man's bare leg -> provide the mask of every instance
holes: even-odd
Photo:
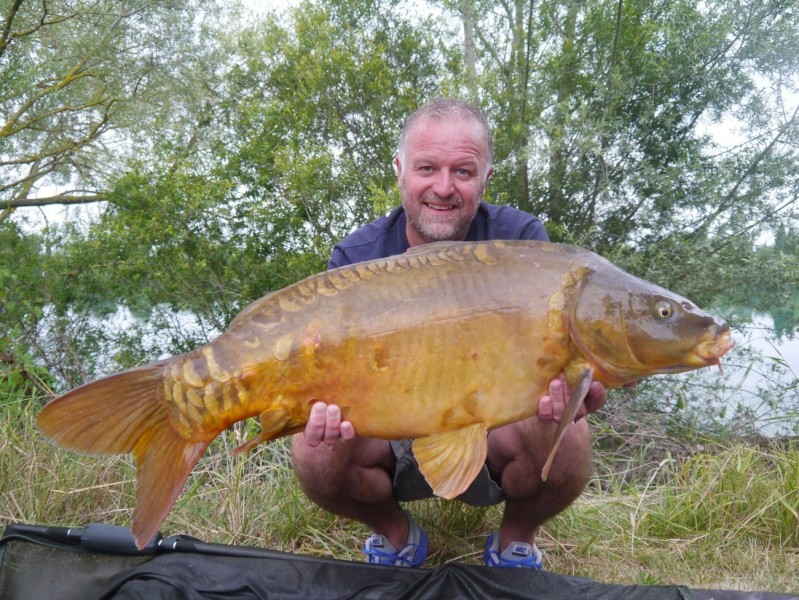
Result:
[[[570,505],[582,492],[590,475],[591,445],[590,433],[586,422],[580,419],[568,429],[546,482],[541,481],[540,474],[552,444],[553,435],[567,402],[569,390],[562,377],[551,382],[547,395],[539,401],[539,415],[498,429],[489,434],[489,452],[487,463],[492,474],[502,487],[507,499],[500,534],[500,549],[505,548],[512,540],[532,543],[541,524]],[[395,548],[402,548],[408,540],[408,522],[393,492],[394,455],[389,442],[357,437],[351,423],[342,421],[339,407],[320,403],[314,405],[305,433],[296,435],[292,443],[292,460],[302,487],[312,501],[335,514],[363,522],[375,533],[385,536]],[[598,384],[593,384],[579,418],[597,409],[605,400],[604,389]]]
[[[541,473],[552,446],[555,430],[567,403],[570,391],[562,376],[549,384],[549,394],[541,399],[537,416],[494,430],[489,436],[489,452],[487,463],[491,474],[500,485],[506,498],[505,508],[499,534],[499,549],[503,549],[515,541],[533,544],[540,526],[573,503],[580,495],[587,484],[591,472],[592,444],[590,429],[583,416],[596,410],[605,402],[604,388],[594,383],[576,421],[568,428],[553,463],[547,481],[542,481]]]
[[[322,441],[315,446],[309,445],[308,438],[315,442],[316,436],[308,432],[295,435],[292,441],[292,461],[302,488],[311,500],[321,507],[339,516],[355,519],[366,524],[373,532],[385,536],[396,549],[406,546],[408,535],[408,523],[405,514],[394,496],[393,489],[394,455],[388,441],[354,437],[336,437],[336,430],[341,427],[340,412],[337,406],[319,403],[312,408],[313,414],[309,422],[311,426],[324,419],[326,433],[321,436]]]
[[[533,418],[495,430],[489,436],[489,470],[501,486],[506,497],[505,508],[499,532],[499,548],[504,550],[511,542],[518,541],[533,544],[540,526],[573,503],[585,489],[590,473],[591,451],[590,431],[584,419],[569,427],[551,468],[547,481],[541,481],[541,473],[550,449],[556,424]]]

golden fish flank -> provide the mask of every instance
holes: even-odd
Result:
[[[98,380],[64,394],[45,407],[39,417],[40,430],[55,443],[80,452],[98,454],[133,453],[138,466],[133,532],[140,548],[152,538],[178,496],[192,468],[213,439],[229,425],[244,418],[260,416],[262,431],[236,451],[245,451],[261,442],[302,430],[315,399],[338,404],[361,435],[385,439],[414,438],[414,450],[422,472],[436,494],[451,498],[465,489],[486,459],[486,431],[534,415],[549,381],[563,370],[573,391],[549,460],[594,378],[611,388],[656,373],[672,373],[713,365],[733,346],[727,324],[706,314],[684,298],[625,273],[597,255],[575,247],[535,242],[432,243],[396,257],[357,264],[322,273],[269,295],[244,308],[220,337],[195,351]],[[448,370],[439,369],[441,356],[447,357]]]
[[[372,371],[379,372],[387,372],[389,368],[388,360],[389,362],[389,351],[384,347],[375,347],[369,354],[369,365]]]
[[[273,354],[278,361],[285,361],[290,357],[293,344],[293,339],[292,334],[287,334],[278,339],[275,344]]]

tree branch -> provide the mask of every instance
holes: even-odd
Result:
[[[0,55],[1,57],[8,45],[11,34],[12,23],[22,4],[23,0],[15,0],[9,7],[4,22],[4,26],[0,34]]]
[[[108,200],[107,194],[102,193],[88,195],[79,195],[61,194],[40,198],[23,198],[8,200],[0,200],[0,210],[2,214],[9,210],[26,207],[38,207],[52,205],[64,205],[87,204],[99,202]]]
[[[698,236],[705,233],[716,219],[727,210],[731,208],[739,197],[738,193],[748,179],[756,172],[759,165],[771,154],[774,147],[783,139],[786,134],[795,124],[799,118],[799,104],[790,119],[780,127],[775,137],[757,154],[749,165],[744,171],[727,194],[721,199],[715,211],[706,216],[703,216],[701,221],[697,226],[694,234]]]

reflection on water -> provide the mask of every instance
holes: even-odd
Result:
[[[742,333],[736,336],[739,348],[749,350],[767,364],[773,362],[784,365],[784,378],[795,380],[799,371],[799,337],[786,335],[776,336],[774,319],[769,314],[753,313],[751,324],[746,326]],[[753,370],[743,369],[739,366],[728,375],[730,385],[754,392],[765,383],[766,374]]]

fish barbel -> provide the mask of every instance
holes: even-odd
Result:
[[[55,444],[86,454],[133,454],[137,465],[136,505],[132,517],[133,538],[141,549],[153,538],[181,491],[191,471],[212,440],[233,423],[259,415],[262,431],[233,452],[245,452],[259,443],[303,430],[314,401],[336,403],[360,436],[388,439],[414,438],[413,447],[420,469],[436,495],[451,499],[466,490],[486,460],[488,430],[535,415],[549,382],[563,371],[573,392],[550,455],[550,464],[565,428],[574,418],[593,378],[611,389],[653,374],[682,372],[719,363],[720,357],[734,345],[728,326],[680,296],[628,274],[594,253],[572,246],[529,241],[444,242],[417,247],[404,254],[326,271],[266,296],[246,307],[217,339],[193,351],[103,378],[74,389],[50,402],[37,417],[40,431]]]

